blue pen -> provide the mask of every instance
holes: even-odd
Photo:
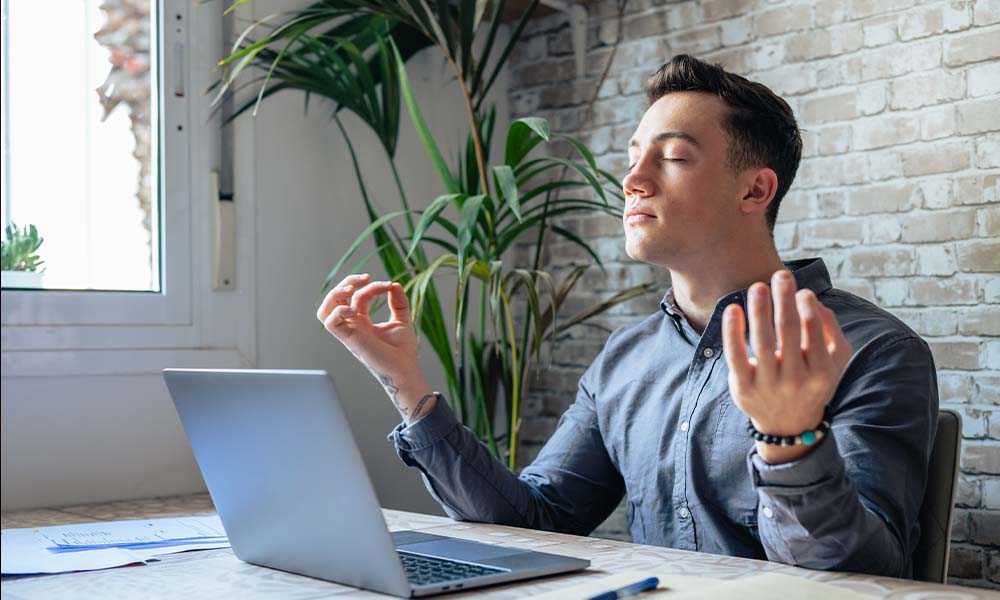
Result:
[[[617,600],[617,599],[636,595],[654,589],[658,586],[659,582],[658,577],[651,577],[636,583],[614,590],[599,594],[588,599],[589,600]]]

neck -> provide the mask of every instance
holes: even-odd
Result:
[[[772,274],[785,267],[769,237],[766,241],[753,246],[741,245],[738,251],[726,252],[698,257],[693,263],[670,269],[675,302],[695,330],[701,333],[710,319],[718,299],[732,292],[745,289],[757,281],[769,282]]]

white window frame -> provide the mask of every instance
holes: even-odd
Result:
[[[211,173],[219,165],[220,117],[213,111],[205,91],[219,74],[214,67],[224,51],[221,14],[226,2],[210,2],[200,6],[185,0],[158,0],[159,15],[152,34],[159,58],[153,100],[160,127],[153,141],[160,141],[160,160],[157,166],[161,228],[160,249],[154,249],[154,259],[162,255],[161,292],[21,290],[1,290],[0,303],[3,376],[17,376],[104,373],[108,368],[97,365],[117,363],[121,374],[154,372],[171,360],[169,350],[193,364],[202,355],[207,366],[251,366],[256,362],[253,290],[253,191],[237,189],[237,289],[213,293],[210,282],[211,232],[209,226],[212,203],[217,201],[217,190],[210,189]],[[252,161],[252,134],[240,136],[242,145],[250,144]],[[237,132],[248,128],[237,123]]]

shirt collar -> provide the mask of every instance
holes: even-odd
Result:
[[[827,268],[822,258],[809,258],[784,262],[784,264],[794,275],[798,289],[810,289],[818,296],[832,287],[830,276]],[[676,304],[673,288],[669,287],[660,304],[661,310],[674,320],[675,325],[679,327],[684,316],[683,312]],[[719,299],[716,308],[717,313],[733,302],[739,302],[745,311],[746,308],[746,288],[729,294]]]

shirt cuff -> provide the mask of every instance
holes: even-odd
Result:
[[[408,426],[404,422],[397,425],[386,438],[395,443],[397,450],[404,462],[412,464],[404,455],[432,446],[437,443],[452,431],[459,423],[450,407],[443,397],[439,396],[437,401],[431,411],[415,422]]]
[[[777,465],[768,464],[756,451],[756,445],[748,454],[748,464],[755,488],[793,488],[800,491],[804,488],[819,484],[836,476],[843,470],[843,460],[839,453],[834,438],[832,428],[812,450],[797,460]]]

